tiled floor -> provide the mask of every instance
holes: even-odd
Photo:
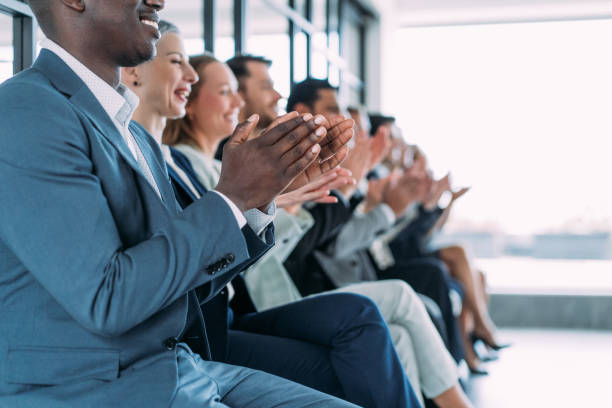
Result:
[[[500,330],[499,336],[502,341],[513,343],[512,347],[500,352],[500,360],[485,364],[490,374],[482,377],[472,377],[468,386],[468,394],[477,408],[505,408],[534,407],[553,408],[612,407],[612,332],[548,330],[507,330]]]

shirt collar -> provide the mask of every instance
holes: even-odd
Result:
[[[115,89],[89,69],[77,59],[55,42],[45,37],[41,42],[41,47],[53,52],[68,65],[90,90],[107,113],[120,127],[124,127],[128,125],[139,102],[139,97],[124,85],[120,83],[117,89]]]

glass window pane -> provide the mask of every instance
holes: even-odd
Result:
[[[294,82],[300,82],[306,79],[307,73],[307,60],[306,56],[307,52],[307,38],[305,33],[300,31],[294,35]]]
[[[0,82],[2,82],[9,78],[13,75],[13,45],[12,22],[12,17],[4,14],[0,13]]]
[[[246,28],[246,51],[251,54],[260,55],[265,57],[273,61],[272,66],[270,68],[270,74],[275,83],[275,87],[286,99],[290,90],[290,69],[288,23],[287,19],[268,6],[261,0],[248,0],[246,16],[247,21]],[[284,99],[279,102],[279,106],[283,109],[286,107],[286,100]]]
[[[342,58],[346,61],[348,70],[359,77],[360,74],[360,54],[361,50],[359,45],[360,43],[360,26],[353,24],[343,24],[342,41]]]
[[[340,4],[339,0],[329,0],[329,10],[328,21],[329,27],[328,50],[332,55],[339,56],[340,54],[339,17],[338,12]],[[329,67],[329,80],[332,85],[336,86],[340,86],[340,74],[339,67],[333,64]]]
[[[294,0],[294,10],[302,16],[305,17],[306,15],[306,0]]]
[[[570,290],[575,286],[598,288],[604,275],[608,283],[612,264],[612,191],[609,186],[612,163],[609,159],[612,103],[612,57],[609,51],[609,39],[612,35],[612,20],[578,21],[398,29],[394,43],[402,49],[385,69],[393,84],[385,101],[412,142],[421,145],[437,177],[451,170],[454,186],[473,186],[456,206],[446,228],[448,241],[465,243],[480,260],[494,257],[486,264],[492,286],[499,288],[549,288],[553,286]],[[562,266],[569,258],[592,260]]]
[[[171,1],[166,1],[164,10],[160,14],[161,18],[169,21],[177,26],[180,30],[185,41],[186,52],[190,55],[203,53],[204,49],[202,14],[202,1],[186,0],[173,0]]]
[[[313,7],[312,22],[316,29],[316,31],[311,38],[313,52],[311,62],[311,73],[313,77],[324,78],[328,76],[327,59],[323,51],[327,49],[327,43],[326,26],[327,22],[326,13],[326,0],[316,0],[312,3]]]
[[[340,42],[339,39],[339,35],[337,31],[334,31],[329,33],[329,52],[337,56],[339,52],[339,46]],[[339,86],[340,78],[340,72],[338,66],[332,65],[329,70],[329,80],[331,84],[335,86]]]
[[[225,61],[233,56],[235,47],[233,35],[234,26],[233,23],[233,1],[218,1],[214,4],[216,5],[215,16],[215,48],[214,46],[215,56],[220,60]]]

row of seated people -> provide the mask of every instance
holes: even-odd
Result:
[[[340,117],[334,88],[314,89],[314,99],[300,96],[297,88],[289,98],[289,114],[278,117],[275,108],[279,96],[272,87],[265,59],[234,59],[230,67],[205,54],[188,60],[178,28],[156,19],[164,0],[88,3],[68,0],[53,8],[44,0],[29,1],[47,38],[35,66],[0,86],[0,193],[3,197],[0,226],[2,376],[0,406],[189,406],[291,407],[310,406],[419,407],[426,397],[442,408],[471,406],[458,383],[457,362],[463,358],[460,335],[450,309],[448,279],[435,272],[435,290],[422,290],[442,313],[441,337],[406,276],[384,276],[382,270],[356,272],[369,262],[367,250],[418,202],[425,202],[434,184],[417,165],[383,178],[361,200],[357,195],[358,182],[384,158],[389,138],[384,129],[372,139],[358,129],[351,154],[346,146],[352,138],[354,121]],[[491,325],[472,311],[475,333],[495,347]],[[213,160],[218,144],[232,133],[223,150],[223,163]],[[414,259],[424,272],[433,262]],[[135,66],[121,70],[122,85],[118,84],[118,66]]]
[[[369,189],[379,189],[387,183],[390,177],[389,173],[395,169],[413,167],[422,169],[431,183],[430,189],[419,205],[411,208],[412,214],[408,214],[390,230],[377,239],[369,249],[378,274],[387,269],[399,258],[404,260],[425,259],[434,260],[445,273],[453,302],[453,314],[458,317],[465,360],[471,373],[483,375],[489,374],[481,365],[481,361],[491,361],[497,359],[497,351],[510,345],[497,343],[494,335],[496,328],[488,312],[488,301],[486,277],[482,271],[473,267],[463,247],[459,245],[441,246],[431,242],[433,237],[442,230],[456,201],[469,191],[469,186],[452,191],[449,173],[438,180],[433,180],[428,166],[426,157],[418,147],[409,145],[405,142],[400,129],[394,126],[395,118],[377,114],[369,116],[372,124],[365,122],[373,136],[381,126],[386,126],[392,137],[390,149],[382,164],[368,174]],[[358,110],[349,108],[351,115],[358,123],[361,119]],[[407,281],[422,287],[417,278],[413,277]],[[449,341],[444,328],[439,326],[443,339]],[[451,338],[455,341],[455,332],[451,330]],[[456,343],[454,347],[449,349],[460,350]],[[446,194],[445,200],[440,198]]]
[[[385,178],[370,190],[371,195],[360,194],[356,180],[364,180],[366,173],[391,154],[389,127],[378,126],[372,139],[360,126],[349,155],[340,168],[291,193],[282,195],[276,201],[277,211],[274,222],[277,245],[242,276],[230,283],[231,297],[229,343],[223,339],[225,326],[217,333],[209,328],[214,359],[271,372],[366,406],[373,404],[351,397],[352,391],[330,389],[320,375],[314,376],[309,372],[300,376],[283,361],[282,367],[270,363],[268,351],[281,348],[278,337],[254,342],[252,333],[283,337],[277,331],[265,331],[254,319],[264,319],[265,311],[295,319],[297,312],[290,309],[304,304],[301,297],[322,293],[345,292],[361,294],[373,300],[388,325],[402,365],[421,402],[420,391],[441,406],[461,406],[467,402],[457,383],[457,363],[463,359],[463,346],[449,297],[449,278],[441,261],[421,254],[401,255],[408,263],[389,270],[378,268],[370,259],[368,252],[384,231],[391,230],[398,218],[402,218],[401,228],[406,236],[414,236],[414,217],[406,217],[404,213],[416,202],[427,199],[431,208],[438,200],[445,182],[433,183],[426,175],[423,156],[412,166]],[[141,98],[141,105],[134,114],[134,120],[144,125],[161,143],[176,194],[184,207],[206,191],[214,189],[221,175],[223,146],[239,121],[245,121],[255,113],[259,118],[254,134],[260,133],[277,119],[276,107],[281,96],[275,91],[268,71],[271,61],[261,57],[237,56],[223,64],[211,55],[205,54],[190,58],[189,63],[198,77],[187,100],[184,116],[175,118],[175,114],[153,106],[163,99],[147,97],[160,87],[160,80],[143,79],[143,67],[124,69],[124,80]],[[304,114],[321,115],[331,123],[341,114],[335,89],[325,80],[308,79],[294,87],[289,97],[287,110]],[[180,40],[178,28],[164,22],[158,55],[169,55]],[[434,307],[442,316],[440,327],[443,341],[433,328],[420,299],[411,288],[436,300]],[[227,300],[220,300],[222,311],[209,305],[204,306],[205,316],[225,316]],[[307,354],[300,354],[299,364],[303,365]],[[381,403],[388,404],[380,395],[375,398]],[[355,114],[353,118],[358,124],[362,119]],[[455,361],[445,351],[444,342]],[[363,212],[359,204],[363,199],[365,206]],[[398,236],[393,243],[403,241]],[[189,76],[180,79],[188,82]]]

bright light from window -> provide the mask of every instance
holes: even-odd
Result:
[[[389,69],[396,78],[388,105],[397,117],[407,139],[423,147],[437,176],[451,170],[457,185],[470,185],[473,189],[456,205],[451,228],[475,228],[524,235],[546,232],[579,232],[608,231],[612,229],[612,190],[609,179],[612,174],[612,119],[612,54],[610,50],[612,35],[612,20],[559,22],[401,29],[395,37],[395,61]]]

